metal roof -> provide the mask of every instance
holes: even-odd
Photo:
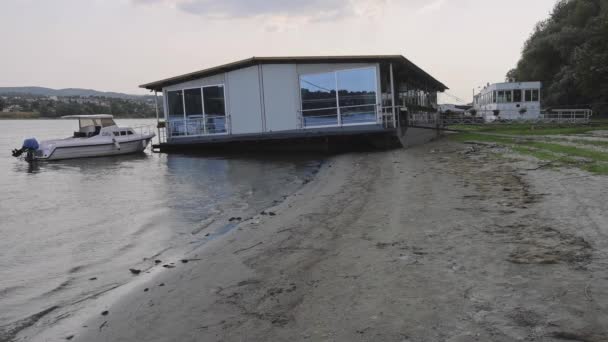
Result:
[[[140,85],[139,87],[151,90],[160,91],[165,87],[184,82],[227,72],[260,64],[292,64],[335,63],[393,63],[395,68],[410,72],[427,83],[434,88],[442,92],[449,88],[440,82],[410,61],[401,55],[354,55],[352,56],[303,56],[281,57],[254,57],[197,71],[161,80]]]

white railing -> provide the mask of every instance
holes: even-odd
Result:
[[[589,123],[593,114],[592,110],[588,109],[555,109],[545,113],[541,113],[541,117],[547,122],[564,123]]]
[[[230,131],[230,116],[216,115],[207,115],[203,118],[179,119],[166,122],[166,134],[168,139],[183,137],[199,136],[223,134],[228,134]]]

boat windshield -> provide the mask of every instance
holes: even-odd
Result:
[[[112,118],[80,118],[79,123],[80,128],[81,132],[84,128],[99,126],[97,127],[104,127],[115,126],[116,124]]]

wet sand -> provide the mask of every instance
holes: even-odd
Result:
[[[533,162],[500,158],[483,147],[472,148],[443,140],[411,149],[337,156],[324,165],[315,179],[279,205],[239,224],[238,228],[188,255],[186,263],[171,259],[175,267],[165,268],[160,265],[117,295],[97,297],[86,304],[86,315],[67,312],[51,329],[40,332],[28,328],[20,337],[24,340],[68,339],[75,341],[518,341],[608,341],[608,210],[607,196],[608,178],[588,175],[576,170],[537,169]]]

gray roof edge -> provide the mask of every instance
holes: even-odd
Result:
[[[218,74],[244,68],[258,64],[266,64],[275,63],[279,64],[292,63],[329,63],[352,62],[388,61],[393,60],[403,62],[434,82],[438,88],[445,90],[449,88],[422,69],[401,55],[338,55],[334,56],[287,56],[281,57],[277,56],[267,57],[252,57],[213,67],[200,70],[193,72],[139,85],[140,88],[159,91],[164,87],[183,82],[195,79],[212,76]]]

